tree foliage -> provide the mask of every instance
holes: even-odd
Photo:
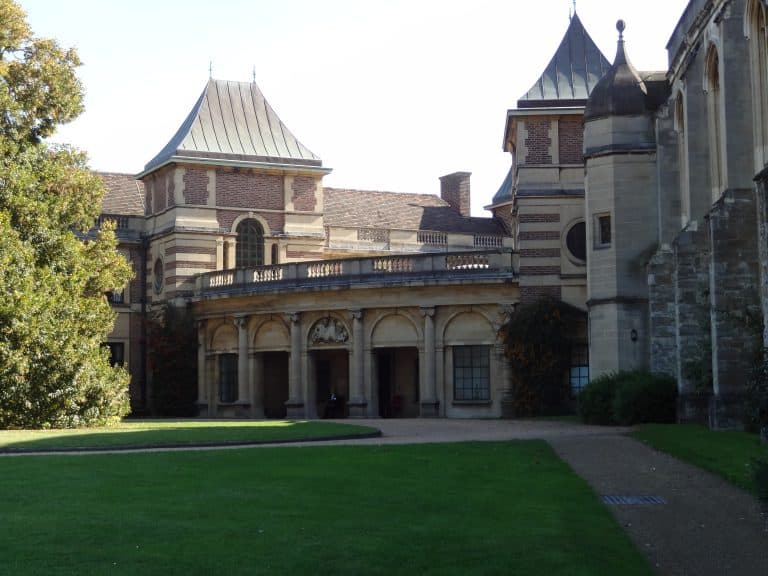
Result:
[[[150,343],[149,358],[153,378],[152,385],[152,398],[153,412],[159,416],[174,417],[187,417],[196,415],[197,409],[195,402],[197,398],[197,331],[190,309],[168,304],[159,311],[157,316],[149,321],[148,330]]]
[[[534,302],[518,307],[502,331],[506,353],[511,365],[513,410],[515,416],[532,416],[547,410],[562,410],[568,401],[569,390],[565,372],[569,366],[571,350],[579,323],[584,323],[585,313],[561,301],[551,298],[543,298]]]
[[[99,213],[104,190],[101,180],[88,170],[85,154],[67,147],[47,145],[43,140],[54,133],[58,125],[73,120],[82,110],[82,88],[75,72],[80,62],[74,50],[62,50],[54,40],[35,38],[27,23],[23,10],[11,0],[0,0],[0,149],[0,427],[57,427],[106,423],[127,413],[127,373],[121,368],[112,368],[101,344],[115,319],[103,293],[122,289],[131,273],[127,263],[116,251],[115,229],[107,223],[98,233],[89,232]]]

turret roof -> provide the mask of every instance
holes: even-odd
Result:
[[[203,92],[187,117],[171,140],[145,167],[145,174],[171,161],[228,160],[248,164],[285,164],[321,167],[323,162],[299,141],[280,119],[266,100],[256,83],[215,80],[211,78]]]
[[[592,90],[611,65],[586,31],[577,14],[574,14],[559,47],[539,79],[534,84],[525,95],[518,100],[517,107],[524,108],[555,106],[575,106],[584,105]]]

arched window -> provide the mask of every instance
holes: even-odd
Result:
[[[753,108],[754,118],[755,172],[760,172],[768,163],[768,32],[766,28],[766,8],[762,0],[751,0],[747,3],[745,18],[745,34],[749,40],[750,58],[750,64],[752,79]]]
[[[264,233],[263,228],[259,222],[253,219],[245,219],[237,226],[236,267],[249,267],[260,266],[264,264]]]
[[[686,128],[686,121],[684,95],[681,91],[677,96],[675,103],[675,129],[677,133],[679,178],[681,216],[681,226],[685,227],[688,223],[691,217],[689,179],[688,150]]]
[[[278,244],[274,243],[276,244],[272,244],[271,251],[271,262],[274,266],[275,265],[279,264],[279,248]]]
[[[706,63],[706,86],[707,92],[709,145],[710,157],[710,168],[712,188],[712,198],[715,202],[720,196],[726,186],[725,177],[725,154],[723,138],[724,133],[723,124],[723,112],[719,57],[716,47],[712,44],[707,52]]]

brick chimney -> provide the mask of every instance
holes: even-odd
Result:
[[[441,198],[449,204],[456,212],[465,217],[469,217],[471,212],[470,203],[470,179],[471,173],[467,172],[457,172],[440,177],[441,187]]]

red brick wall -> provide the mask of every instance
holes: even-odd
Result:
[[[145,215],[151,215],[152,213],[153,201],[152,184],[151,180],[147,180],[144,182],[145,186]]]
[[[529,164],[552,164],[552,159],[550,149],[552,142],[550,134],[550,123],[549,119],[539,120],[532,119],[525,122],[527,134],[525,141],[527,152],[525,162]]]
[[[551,297],[557,299],[561,299],[561,290],[560,286],[520,286],[521,302],[523,304],[534,302],[544,297]]]
[[[295,210],[300,211],[314,211],[316,204],[316,182],[314,178],[305,176],[296,176],[293,181],[292,188],[293,194],[292,198]]]
[[[221,206],[254,209],[284,210],[283,176],[245,172],[238,172],[219,169],[216,175],[216,190],[217,204]]]
[[[520,232],[519,237],[520,240],[560,240],[560,233],[556,231],[532,231],[530,232]]]
[[[560,214],[519,214],[519,223],[556,223],[560,222]]]
[[[560,275],[560,266],[526,266],[520,265],[520,276],[531,276],[554,275]]]
[[[175,192],[175,183],[174,179],[175,171],[170,169],[166,174],[167,184],[167,207],[175,206],[175,200],[174,196]]]
[[[207,172],[201,169],[193,169],[191,168],[186,170],[183,178],[184,184],[184,195],[185,203],[189,205],[206,205],[208,201],[208,186],[209,180]]]
[[[583,164],[583,138],[584,128],[582,119],[560,119],[558,132],[559,136],[559,152],[561,164]]]
[[[280,213],[259,213],[259,216],[265,220],[270,228],[269,233],[282,233],[284,226],[284,214]],[[217,210],[217,218],[220,228],[230,231],[233,223],[235,219],[243,214],[243,211],[233,210],[220,210]],[[265,230],[265,233],[269,232]]]
[[[559,258],[561,255],[561,248],[538,248],[536,249],[524,249],[520,250],[520,258]]]
[[[441,198],[445,201],[458,213],[463,216],[468,217],[471,215],[471,199],[470,178],[471,174],[466,172],[458,172],[440,177],[441,187]]]
[[[504,206],[493,211],[493,216],[504,224],[505,229],[508,234],[512,232],[513,226],[513,219],[511,211],[509,206]]]
[[[157,213],[162,211],[166,208],[167,202],[167,198],[166,196],[167,192],[166,179],[164,174],[160,174],[152,177],[153,197],[153,213]]]

